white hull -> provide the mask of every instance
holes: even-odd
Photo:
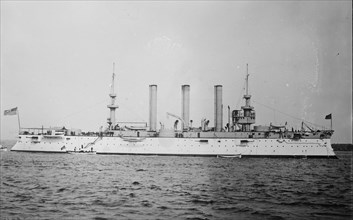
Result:
[[[122,154],[155,155],[201,156],[232,156],[236,155],[247,156],[304,157],[336,157],[331,145],[330,139],[301,139],[297,140],[287,139],[241,139],[219,138],[199,139],[201,138],[148,138],[132,140],[123,139],[119,137],[105,137],[99,138],[95,136],[63,136],[59,138],[46,138],[40,135],[38,140],[32,141],[32,135],[20,135],[20,139],[11,150],[14,151],[39,152],[50,152],[65,153],[69,151],[79,150],[82,146],[85,150],[94,150],[98,154]]]

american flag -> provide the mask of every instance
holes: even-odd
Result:
[[[18,110],[17,107],[7,110],[5,110],[4,113],[5,117],[7,115],[17,115]]]

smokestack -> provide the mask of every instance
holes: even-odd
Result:
[[[190,101],[190,86],[188,85],[182,85],[182,112],[181,116],[185,123],[183,123],[183,130],[187,130],[189,127],[189,119]]]
[[[156,131],[157,121],[157,85],[150,85],[149,88],[149,123],[150,131]]]
[[[214,123],[215,131],[221,131],[223,126],[223,120],[222,101],[222,85],[217,85],[215,86],[214,87]]]

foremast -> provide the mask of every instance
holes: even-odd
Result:
[[[117,96],[115,92],[114,92],[115,74],[115,63],[113,63],[113,70],[111,86],[110,94],[109,95],[111,99],[111,103],[108,105],[107,106],[110,110],[110,117],[106,120],[108,121],[109,129],[114,129],[114,127],[116,123],[115,115],[115,111],[118,107],[117,103],[116,105],[115,102],[116,96]]]

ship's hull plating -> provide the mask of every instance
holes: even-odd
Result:
[[[14,151],[37,152],[60,153],[65,153],[69,151],[79,150],[83,148],[86,151],[94,150],[98,154],[142,155],[165,155],[188,156],[231,156],[240,155],[243,157],[326,157],[337,158],[331,146],[330,139],[301,139],[297,140],[289,139],[240,139],[212,138],[208,139],[190,138],[155,138],[129,139],[117,137],[103,137],[81,136],[65,136],[53,138],[49,138],[37,137],[33,142],[33,136],[29,135],[20,135],[20,138],[11,150]]]

